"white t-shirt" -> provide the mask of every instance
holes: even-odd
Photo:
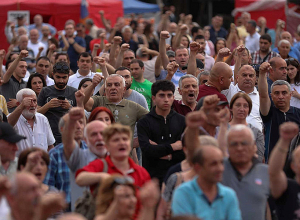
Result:
[[[293,97],[291,97],[290,106],[297,107],[295,108],[300,108],[300,99]],[[300,85],[298,85],[298,86],[294,84],[290,84],[291,88],[291,91],[294,91],[294,87],[296,89],[299,94],[300,92]]]
[[[32,49],[34,53],[34,57],[35,59],[39,51],[39,47],[43,47],[44,48],[43,51],[42,51],[40,56],[45,56],[46,54],[46,45],[45,45],[41,42],[39,42],[36,44],[31,43],[30,39],[28,42],[28,48]]]

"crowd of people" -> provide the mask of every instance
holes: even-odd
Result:
[[[174,7],[169,7],[161,16],[158,26],[133,14],[128,25],[121,16],[113,27],[103,11],[99,12],[104,29],[97,27],[92,19],[77,24],[72,20],[66,20],[64,31],[44,22],[41,15],[34,15],[33,24],[26,26],[24,17],[18,16],[17,23],[7,22],[4,33],[11,46],[0,50],[0,215],[2,220],[44,220],[48,219],[69,220],[125,220],[129,219],[150,220],[188,219],[213,220],[279,220],[300,219],[300,151],[297,147],[300,142],[299,128],[300,124],[300,27],[292,34],[285,30],[285,22],[277,19],[275,29],[268,28],[266,19],[251,20],[251,15],[245,11],[227,31],[223,26],[223,18],[220,14],[213,17],[210,25],[202,27],[193,20],[192,16],[182,14],[176,19]]]

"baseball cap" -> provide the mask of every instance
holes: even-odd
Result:
[[[16,143],[23,139],[26,139],[26,137],[20,135],[16,133],[16,132],[10,124],[3,122],[4,123],[0,123],[0,139],[2,139],[8,142],[12,143]]]
[[[200,109],[203,105],[204,99],[206,96],[205,96],[201,98],[198,102],[196,106],[195,111],[200,110]],[[217,105],[226,105],[229,103],[226,101],[219,101]]]

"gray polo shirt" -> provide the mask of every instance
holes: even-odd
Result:
[[[98,157],[94,154],[88,149],[83,149],[79,148],[78,144],[76,142],[76,146],[69,160],[66,160],[66,158],[64,158],[70,170],[70,174],[71,196],[71,210],[74,211],[75,207],[74,205],[78,198],[82,196],[85,189],[89,190],[89,187],[81,187],[76,184],[75,179],[75,175],[77,170],[89,164],[89,163],[97,158]]]
[[[268,166],[265,164],[259,163],[255,161],[253,162],[253,166],[249,172],[243,177],[232,165],[229,159],[224,159],[224,170],[222,184],[231,188],[236,192],[238,198],[243,220],[265,220],[265,214],[266,210],[267,200],[270,194],[269,181]]]
[[[7,103],[8,102],[11,101],[8,99],[16,99],[16,95],[18,91],[26,87],[26,82],[22,79],[20,83],[13,75],[12,75],[8,82],[0,86],[0,94],[2,94],[5,98]],[[16,107],[12,108],[8,108],[9,113],[13,112],[14,111]]]

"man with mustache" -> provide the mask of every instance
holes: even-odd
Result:
[[[53,67],[53,76],[55,84],[51,86],[44,87],[39,95],[38,100],[38,112],[45,115],[48,119],[54,136],[57,144],[61,143],[61,135],[58,128],[58,123],[60,118],[73,106],[77,105],[76,101],[75,96],[76,89],[67,85],[69,77],[69,69],[70,71],[69,65],[65,62],[57,62]]]
[[[47,118],[43,115],[37,112],[37,99],[36,95],[34,91],[28,88],[24,88],[17,93],[16,97],[18,106],[8,117],[8,121],[20,135],[28,137],[17,144],[18,148],[17,155],[22,151],[28,148],[35,147],[41,148],[45,151],[49,151],[53,146],[55,140],[51,130],[50,125]]]

